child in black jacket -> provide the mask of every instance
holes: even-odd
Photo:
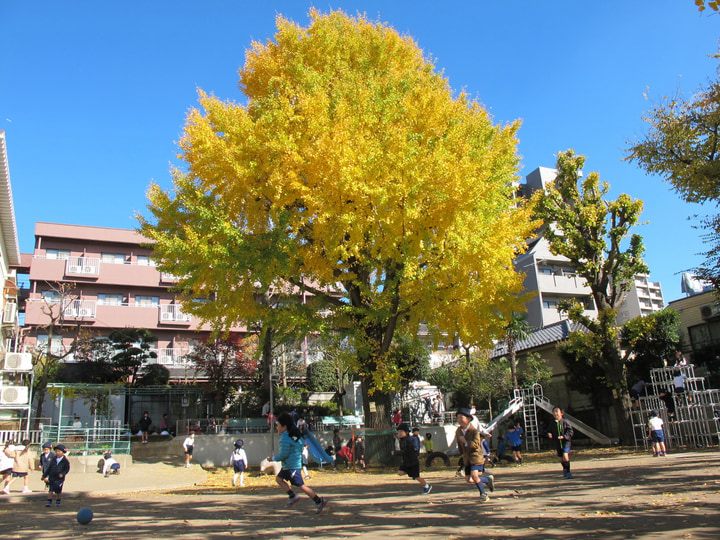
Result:
[[[419,457],[410,438],[410,429],[407,424],[401,423],[397,428],[400,450],[398,451],[393,451],[393,455],[399,455],[403,459],[398,472],[400,476],[406,475],[420,483],[423,487],[422,494],[429,494],[433,487],[423,479],[420,475]]]
[[[65,479],[70,470],[70,465],[66,455],[66,446],[59,444],[54,447],[55,457],[49,459],[49,463],[48,470],[43,479],[48,483],[49,490],[48,497],[46,504],[48,507],[52,505],[52,494],[55,493],[56,497],[56,506],[60,506],[61,502],[62,492]]]

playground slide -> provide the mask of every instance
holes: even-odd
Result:
[[[573,428],[587,435],[591,439],[599,444],[608,445],[618,444],[618,440],[610,438],[568,414],[564,412],[564,417],[572,424]],[[545,398],[539,398],[535,397],[535,404],[542,409],[551,414],[555,406]]]
[[[501,413],[492,420],[484,429],[488,432],[492,432],[496,428],[498,424],[505,420],[509,416],[514,414],[521,410],[523,406],[523,400],[520,396],[511,400],[507,408]]]
[[[328,455],[314,436],[309,430],[304,430],[303,437],[308,446],[309,454],[321,467],[323,463],[335,464],[332,457]]]

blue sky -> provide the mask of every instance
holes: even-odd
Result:
[[[171,163],[177,164],[176,148],[188,110],[196,105],[198,87],[225,99],[243,101],[236,77],[252,40],[264,41],[274,36],[277,13],[306,25],[311,5],[323,11],[340,8],[349,13],[364,12],[413,37],[427,54],[432,56],[455,90],[464,89],[487,106],[499,124],[522,118],[519,149],[525,175],[538,166],[554,166],[556,153],[571,148],[587,157],[585,171],[595,170],[612,185],[612,198],[623,192],[645,201],[644,220],[650,222],[636,229],[645,239],[652,279],[662,283],[666,301],[681,298],[679,272],[700,263],[703,246],[688,217],[704,209],[683,203],[660,178],[646,176],[639,168],[622,160],[626,143],[644,133],[641,115],[663,96],[680,91],[688,95],[716,74],[717,61],[708,57],[718,50],[720,17],[698,14],[692,0],[528,1],[507,2],[473,1],[273,1],[187,0],[69,1],[0,1],[0,127],[6,134],[21,252],[32,252],[35,221],[135,229],[134,213],[145,210],[145,192],[151,180],[169,188]]]

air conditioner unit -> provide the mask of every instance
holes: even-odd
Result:
[[[164,355],[159,357],[159,363],[162,365],[166,365],[173,364],[174,360],[172,356],[166,355]]]
[[[67,268],[67,273],[72,274],[82,274],[83,272],[83,267],[78,265],[68,265]]]
[[[17,304],[14,302],[8,302],[5,306],[3,317],[3,323],[7,323],[11,324],[16,322],[17,316]]]
[[[3,368],[6,371],[32,371],[33,368],[32,363],[32,355],[29,353],[17,353],[7,352],[4,357]]]
[[[700,307],[700,312],[703,319],[707,319],[716,317],[720,316],[720,305],[714,304],[711,304]]]
[[[169,312],[162,312],[161,315],[161,320],[166,321],[170,321],[174,320],[173,313]]]
[[[84,266],[82,272],[82,273],[87,274],[95,274],[96,272],[96,268],[92,266]]]
[[[73,308],[67,308],[63,310],[63,314],[65,318],[76,318],[77,316],[77,310]]]
[[[13,386],[9,386],[0,388],[0,404],[5,405],[19,405],[28,404],[29,398],[29,387]]]

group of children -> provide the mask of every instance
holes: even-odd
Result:
[[[51,506],[54,498],[56,506],[60,506],[64,482],[66,477],[70,470],[70,465],[66,456],[67,450],[65,446],[60,444],[54,446],[50,443],[46,443],[42,447],[43,451],[39,459],[38,467],[41,471],[42,479],[48,490],[48,496],[46,506]],[[34,468],[34,456],[30,449],[30,439],[24,439],[18,447],[11,442],[7,444],[0,456],[0,472],[5,483],[2,493],[9,494],[11,485],[19,478],[23,478],[23,488],[22,493],[31,493],[29,486],[29,474]]]

